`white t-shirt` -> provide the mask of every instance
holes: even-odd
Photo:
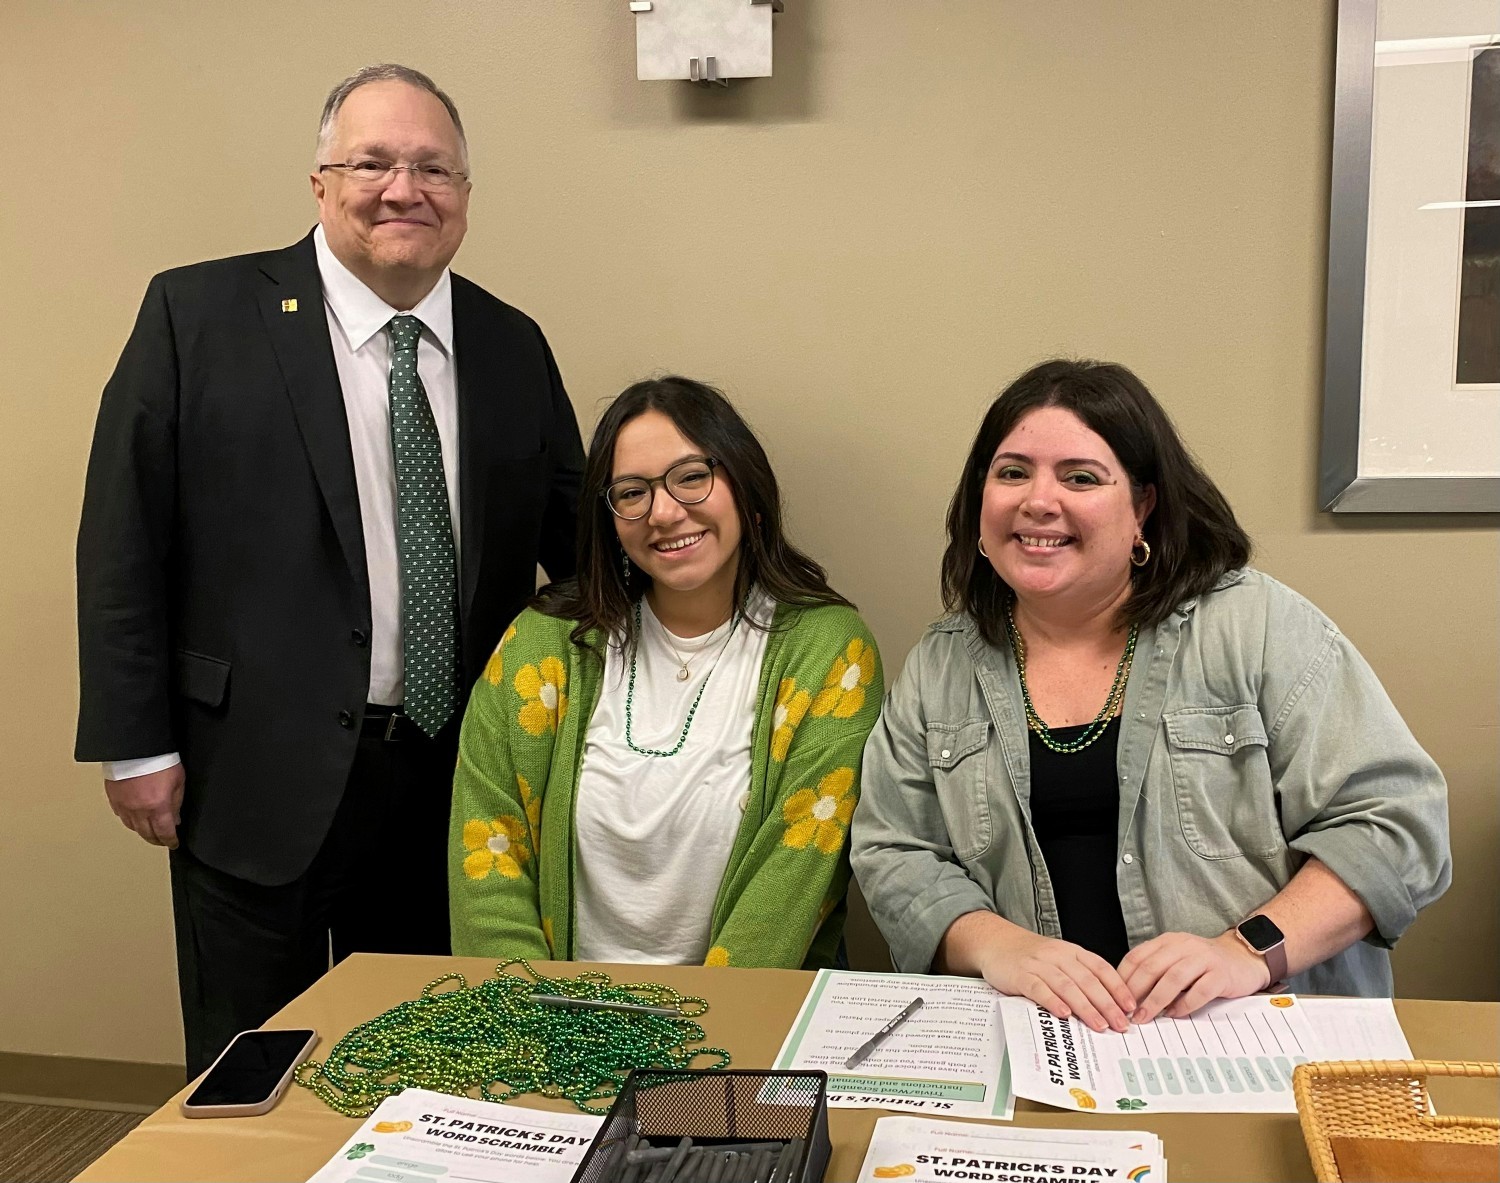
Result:
[[[761,669],[768,637],[761,629],[729,623],[699,638],[671,637],[643,599],[630,734],[637,747],[669,751],[675,746],[700,688],[704,691],[682,749],[670,758],[641,755],[627,745],[625,730],[631,660],[612,644],[608,649],[599,702],[589,723],[575,808],[577,866],[575,955],[579,960],[701,964],[707,952],[713,907],[750,794],[752,736]],[[751,613],[769,623],[775,606],[760,593],[751,596]],[[679,655],[688,662],[689,678],[679,682]]]

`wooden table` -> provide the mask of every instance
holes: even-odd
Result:
[[[93,1181],[304,1181],[327,1161],[359,1124],[332,1111],[308,1091],[294,1085],[273,1112],[257,1118],[185,1119],[178,1108],[180,1093],[77,1177]],[[1162,1138],[1173,1180],[1311,1180],[1313,1176],[1297,1117],[1292,1114],[1077,1114],[1018,1099],[1014,1121],[1020,1127],[1148,1128]],[[709,1043],[729,1049],[736,1067],[770,1067],[814,976],[804,971],[537,962],[538,972],[561,977],[596,968],[621,981],[655,980],[707,998],[712,1007],[701,1020]],[[409,998],[440,974],[457,969],[473,984],[493,974],[492,960],[359,954],[348,958],[266,1024],[315,1028],[323,1037],[313,1056],[321,1058],[346,1030]],[[1493,1059],[1500,1044],[1500,1004],[1398,1000],[1395,1007],[1417,1059]],[[855,1179],[880,1110],[830,1110],[833,1153],[826,1179],[834,1183]],[[1497,1110],[1496,1088],[1489,1081],[1435,1082],[1433,1092],[1441,1112],[1493,1116]],[[570,1103],[529,1097],[511,1103],[570,1110]]]

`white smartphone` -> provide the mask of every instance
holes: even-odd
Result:
[[[313,1029],[246,1030],[236,1035],[181,1105],[181,1112],[188,1117],[252,1116],[267,1113],[286,1089],[298,1064],[302,1062],[318,1040],[317,1033]]]

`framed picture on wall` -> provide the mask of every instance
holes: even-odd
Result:
[[[1492,0],[1339,0],[1330,219],[1324,397],[1319,479],[1319,506],[1338,512],[1500,512],[1500,4]]]

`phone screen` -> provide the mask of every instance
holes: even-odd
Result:
[[[185,1102],[189,1106],[249,1105],[268,1099],[306,1047],[314,1032],[309,1029],[250,1031],[240,1033]]]

